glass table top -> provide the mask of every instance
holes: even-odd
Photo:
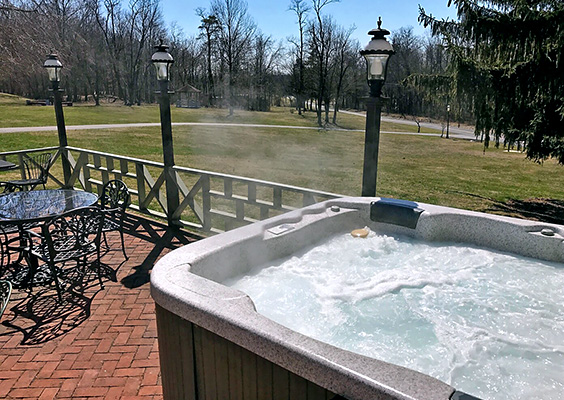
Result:
[[[17,166],[17,165],[11,162],[3,160],[0,159],[0,171],[15,169]]]
[[[37,190],[8,193],[0,196],[0,222],[8,222],[12,223],[44,220],[54,216],[59,215],[77,208],[89,206],[93,205],[98,200],[98,196],[93,193],[83,191],[60,189],[55,190]]]

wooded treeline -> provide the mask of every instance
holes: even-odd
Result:
[[[0,8],[0,57],[4,66],[0,71],[0,91],[36,98],[47,97],[49,84],[41,66],[47,54],[55,50],[64,65],[62,86],[71,101],[108,99],[130,105],[154,101],[155,80],[153,69],[149,62],[155,44],[162,38],[169,44],[175,63],[172,69],[172,88],[177,89],[189,84],[201,90],[204,105],[255,110],[268,110],[272,104],[294,104],[300,113],[306,108],[317,111],[319,124],[336,123],[336,112],[340,107],[361,108],[368,89],[365,77],[365,62],[359,55],[361,45],[350,36],[356,27],[341,27],[331,15],[331,4],[339,0],[289,0],[288,11],[295,15],[295,34],[282,42],[277,42],[256,25],[243,0],[211,0],[208,8],[194,9],[201,21],[197,36],[188,36],[176,25],[165,27],[158,0],[32,0],[20,1],[2,0]],[[440,40],[415,36],[411,28],[402,28],[391,36],[397,54],[392,58],[385,93],[389,96],[388,111],[414,115],[440,116],[446,107],[445,98],[427,95],[420,88],[406,85],[405,78],[412,74],[445,69],[448,61]],[[373,27],[361,27],[367,31]]]

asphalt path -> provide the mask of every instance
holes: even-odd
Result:
[[[315,127],[294,126],[284,125],[250,124],[222,123],[210,123],[183,122],[179,123],[172,123],[173,126],[210,126],[237,127],[268,128],[298,129],[305,130],[318,130],[321,128]],[[124,124],[103,124],[81,125],[67,125],[65,129],[70,130],[88,130],[111,129],[147,127],[160,127],[160,123],[128,123]],[[0,128],[0,134],[7,133],[57,131],[57,126],[39,126],[37,127],[12,127]],[[475,139],[473,132],[467,129],[450,128],[450,136],[454,138],[473,140]],[[430,133],[402,132],[382,131],[383,133],[412,135],[425,136],[440,136],[440,134]],[[393,122],[408,125],[418,125],[413,121],[385,117],[381,117],[383,121]],[[421,126],[441,130],[440,124],[426,123],[421,122]],[[339,112],[366,117],[363,113],[347,111],[341,111]],[[349,131],[364,132],[364,130],[353,130],[338,128],[333,128],[330,130],[339,131]]]
[[[453,136],[452,137],[460,139],[472,140],[476,140],[476,138],[473,130],[468,128],[463,128],[453,127],[452,124],[449,128],[449,137]],[[417,126],[417,122],[410,120],[381,116],[382,121],[397,123],[414,126]],[[442,129],[441,124],[436,123],[424,122],[420,122],[420,126],[441,131]],[[340,110],[341,113],[366,117],[366,113],[358,112],[346,111]],[[424,135],[423,133],[418,135]]]

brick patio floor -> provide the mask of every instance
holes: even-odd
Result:
[[[149,289],[149,272],[155,261],[171,249],[195,240],[194,236],[170,237],[163,225],[130,215],[127,219],[126,250],[130,258],[125,262],[117,233],[108,235],[111,249],[102,258],[105,268],[104,290],[100,289],[96,275],[85,276],[82,287],[78,285],[71,291],[65,291],[64,301],[59,304],[53,286],[37,287],[32,292],[16,289],[1,320],[0,331],[0,398],[57,399],[162,399],[154,306]]]

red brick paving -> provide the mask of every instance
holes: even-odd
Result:
[[[132,216],[128,218],[129,232],[126,236],[126,250],[130,258],[124,262],[119,243],[119,234],[108,236],[112,250],[103,256],[102,262],[116,272],[116,281],[104,280],[105,289],[101,290],[96,278],[89,281],[84,289],[77,289],[76,295],[65,292],[63,305],[56,303],[56,292],[50,287],[34,289],[33,294],[23,290],[15,290],[1,321],[0,332],[0,399],[161,399],[162,395],[154,305],[149,292],[148,270],[158,258],[181,244],[179,240],[161,239],[165,231],[163,226]],[[196,240],[187,236],[183,242]]]

